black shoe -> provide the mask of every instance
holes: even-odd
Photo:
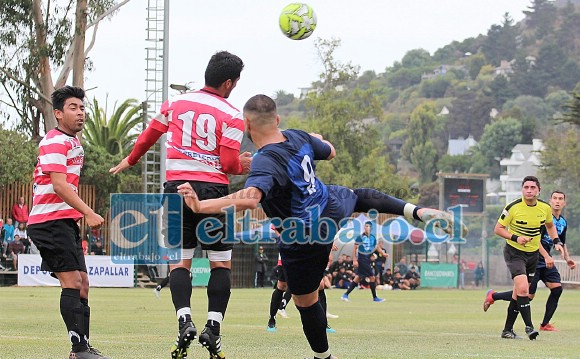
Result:
[[[199,336],[199,340],[200,344],[208,350],[210,354],[210,359],[225,359],[225,354],[221,348],[221,336],[213,333],[210,328],[206,326],[203,330]]]
[[[525,329],[525,331],[527,335],[530,340],[535,340],[539,334],[539,332],[532,327],[530,326],[526,326]]]
[[[105,356],[97,350],[89,346],[87,346],[84,350],[76,352],[72,350],[69,354],[69,359],[109,359],[111,358]]]
[[[503,330],[501,334],[501,338],[508,339],[523,339],[522,337],[517,335],[513,330]]]
[[[178,336],[175,342],[171,348],[171,359],[182,359],[187,358],[187,352],[192,340],[196,339],[197,332],[196,328],[192,322],[186,322],[181,328]]]

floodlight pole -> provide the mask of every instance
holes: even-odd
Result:
[[[169,83],[168,79],[169,51],[169,0],[164,0],[164,28],[163,35],[164,33],[163,42],[163,62],[162,69],[163,73],[162,80],[162,103],[168,99],[168,89]],[[163,193],[163,186],[166,181],[166,145],[165,145],[167,138],[165,133],[161,138],[160,147],[160,154],[159,158],[160,162],[160,192]]]

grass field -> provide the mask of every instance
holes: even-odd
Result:
[[[369,291],[354,291],[348,303],[340,301],[341,290],[332,289],[327,292],[329,311],[341,317],[330,321],[337,333],[328,335],[332,352],[341,358],[580,358],[580,344],[578,340],[580,329],[580,291],[565,290],[553,322],[561,331],[557,333],[542,331],[537,341],[500,339],[499,335],[504,324],[507,302],[496,302],[486,314],[481,310],[485,290],[448,290],[382,291],[378,294],[387,300],[382,303],[372,303]],[[92,320],[91,343],[114,359],[169,358],[169,347],[176,334],[176,324],[169,291],[164,289],[160,300],[156,299],[150,289],[114,289],[92,288],[91,293]],[[59,288],[33,288],[1,287],[0,295],[0,359],[45,358],[68,358],[68,339],[59,312]],[[269,334],[266,330],[271,289],[234,289],[222,331],[224,350],[228,358],[313,358],[303,334],[298,314],[293,306],[289,307],[290,319],[278,318],[278,332]],[[199,309],[193,311],[193,318],[199,329],[205,322],[206,301],[204,289],[194,289],[193,303],[199,303]],[[532,308],[534,323],[539,327],[548,293],[547,289],[540,289]],[[206,349],[193,345],[189,358],[208,358]],[[517,333],[524,334],[522,321],[520,317],[515,328]]]

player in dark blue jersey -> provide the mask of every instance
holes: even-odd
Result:
[[[545,331],[558,331],[550,322],[557,308],[562,291],[561,278],[557,268],[554,266],[547,267],[545,257],[539,255],[535,273],[529,288],[529,296],[530,300],[534,298],[537,289],[538,281],[543,281],[550,290],[550,294],[547,300],[545,312],[543,320],[540,326],[540,330]],[[566,244],[567,220],[562,216],[562,212],[566,204],[565,194],[561,191],[553,191],[549,202],[553,217],[553,222],[556,228],[562,249],[561,254],[567,264],[571,269],[575,269],[576,265],[569,255]],[[511,300],[512,295],[512,291],[506,292],[496,292],[489,290],[484,305],[484,312],[497,300],[503,300],[507,301]],[[540,243],[548,255],[551,255],[551,251],[554,246],[554,242],[550,237],[545,227],[541,228],[541,239]]]
[[[382,302],[385,300],[376,296],[376,284],[374,271],[371,267],[371,256],[377,249],[386,259],[389,255],[379,246],[375,235],[371,234],[372,222],[366,222],[364,228],[364,232],[356,238],[353,250],[354,265],[356,274],[346,293],[343,294],[341,298],[344,301],[349,301],[348,296],[358,285],[362,279],[366,278],[369,282],[370,287],[374,303],[375,302]]]
[[[258,154],[254,157],[244,189],[223,198],[200,201],[189,184],[184,184],[178,188],[189,207],[196,213],[221,213],[224,208],[234,206],[236,211],[256,208],[260,204],[280,233],[279,248],[288,286],[301,317],[304,332],[316,358],[333,358],[329,349],[326,331],[327,323],[325,312],[319,301],[318,294],[319,285],[328,261],[334,235],[328,232],[332,229],[331,221],[336,225],[356,212],[367,212],[372,209],[382,213],[389,213],[425,221],[437,218],[448,222],[447,230],[453,229],[453,218],[448,213],[416,206],[372,189],[365,188],[352,190],[341,186],[327,186],[315,176],[315,160],[331,160],[335,155],[334,146],[319,135],[291,129],[282,131],[278,128],[280,121],[274,101],[266,95],[256,95],[248,100],[244,107],[244,118],[246,133],[258,149]],[[296,235],[301,229],[305,235]]]

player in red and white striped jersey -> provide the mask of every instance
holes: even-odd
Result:
[[[160,111],[150,122],[146,130],[139,136],[131,153],[109,172],[116,174],[137,163],[146,152],[163,134],[167,132],[166,150],[167,148],[165,193],[177,193],[177,187],[187,181],[205,198],[217,198],[229,194],[227,174],[245,174],[249,172],[251,153],[239,153],[244,130],[244,125],[241,113],[226,100],[237,84],[244,65],[241,59],[235,55],[222,51],[213,55],[208,64],[205,74],[205,86],[200,90],[178,95],[162,104]],[[196,227],[207,215],[194,214],[185,204],[183,209],[183,252],[181,262],[170,266],[170,287],[179,325],[179,335],[172,349],[172,358],[183,358],[187,356],[187,350],[197,331],[191,320],[191,307],[190,300],[192,289],[189,271],[194,249],[199,241],[203,249],[207,250],[211,271],[207,290],[208,298],[208,313],[206,326],[199,338],[200,343],[208,349],[213,357],[224,358],[220,343],[220,328],[229,300],[231,284],[231,254],[233,245],[220,242],[210,244],[209,238],[196,238]],[[224,215],[209,215],[224,222]],[[207,234],[214,236],[216,231]]]
[[[88,305],[88,297],[89,285],[86,266],[77,221],[84,216],[87,224],[92,227],[100,227],[105,220],[93,211],[78,195],[78,183],[84,160],[84,151],[76,135],[84,127],[85,111],[83,101],[86,94],[82,88],[67,86],[55,91],[52,95],[52,103],[58,127],[48,132],[39,145],[38,161],[34,174],[34,192],[33,205],[29,219],[28,233],[40,252],[42,259],[41,269],[52,272],[59,280],[62,290],[60,298],[60,310],[70,337],[72,348],[68,358],[83,359],[107,359],[89,344],[90,309]]]

